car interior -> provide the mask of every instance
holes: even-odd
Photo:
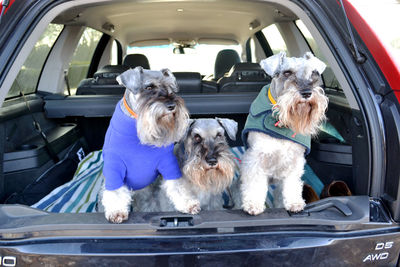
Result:
[[[12,69],[3,84],[9,94],[1,96],[4,100],[0,115],[0,138],[4,144],[3,169],[0,185],[0,202],[7,204],[21,204],[52,212],[95,212],[100,188],[101,158],[101,152],[105,134],[115,107],[126,89],[117,83],[115,78],[126,70],[140,66],[146,69],[170,68],[176,78],[179,88],[179,95],[183,98],[192,118],[230,118],[238,122],[239,128],[236,139],[228,141],[234,153],[243,153],[243,144],[240,135],[246,121],[250,105],[262,88],[270,83],[271,79],[259,65],[260,60],[285,50],[288,56],[300,57],[309,50],[329,66],[322,75],[322,84],[329,101],[326,124],[317,137],[312,139],[311,152],[307,157],[307,165],[318,182],[310,183],[320,196],[321,189],[335,181],[345,182],[353,196],[368,196],[370,191],[370,154],[366,122],[356,93],[322,35],[304,12],[289,1],[248,1],[236,0],[206,1],[108,1],[65,3],[44,15],[30,35],[21,53],[17,55]],[[87,179],[93,179],[85,184],[77,183],[84,171]],[[345,216],[343,211],[333,211],[338,216]],[[63,200],[54,199],[61,191]]]

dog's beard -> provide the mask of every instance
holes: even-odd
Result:
[[[298,134],[309,135],[313,136],[317,134],[321,123],[326,120],[325,112],[328,105],[328,99],[325,95],[321,87],[313,87],[311,98],[305,99],[301,96],[296,88],[289,88],[286,92],[278,98],[274,110],[274,114],[277,114],[281,125],[289,128]]]
[[[147,102],[140,105],[139,109],[137,122],[138,136],[141,143],[147,145],[153,145],[157,147],[166,146],[179,141],[185,134],[188,124],[189,115],[182,98],[177,97],[175,102],[176,106],[174,111],[170,111],[165,107],[164,103],[158,102]]]
[[[231,185],[234,176],[235,164],[233,160],[233,156],[229,151],[219,152],[218,163],[215,167],[210,167],[204,160],[199,157],[195,156],[187,160],[184,165],[182,169],[184,176],[188,178],[193,185],[200,190],[206,192],[214,194],[222,193],[225,189]]]

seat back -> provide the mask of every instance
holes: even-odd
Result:
[[[148,60],[146,56],[142,54],[129,54],[127,55],[126,55],[123,61],[123,65],[127,66],[132,69],[138,66],[140,66],[144,68],[145,69],[150,69],[149,61]]]
[[[235,50],[231,49],[225,49],[220,51],[217,55],[215,63],[214,72],[214,80],[217,80],[224,76],[232,67],[234,65],[241,62],[239,55]]]
[[[222,78],[218,82],[219,88],[219,92],[256,92],[260,91],[263,86],[270,83],[271,79],[265,72],[258,63],[249,63],[238,63],[233,66],[229,72],[228,75]]]
[[[173,75],[175,76],[179,89],[179,93],[187,94],[188,93],[201,93],[202,91],[202,86],[201,77],[200,73],[196,72],[174,72]]]

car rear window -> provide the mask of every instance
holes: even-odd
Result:
[[[168,67],[172,72],[199,72],[204,75],[214,74],[214,65],[216,57],[219,51],[226,49],[232,49],[237,51],[239,55],[241,55],[242,49],[240,45],[226,45],[204,44],[199,44],[183,49],[183,53],[177,53],[175,45],[171,44],[169,45],[151,46],[141,47],[129,46],[127,50],[127,54],[134,54],[136,53],[143,54],[148,58],[151,69],[157,70]]]

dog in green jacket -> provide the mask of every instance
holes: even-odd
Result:
[[[261,61],[260,64],[268,75],[272,77],[271,84],[264,87],[252,104],[250,110],[242,136],[243,141],[247,149],[243,157],[241,167],[241,189],[242,207],[247,214],[256,215],[264,212],[269,180],[278,180],[281,184],[283,206],[289,211],[298,212],[304,210],[305,202],[302,197],[303,183],[301,179],[304,172],[305,157],[310,151],[311,137],[317,134],[320,125],[326,118],[325,114],[328,104],[328,99],[320,86],[321,82],[321,74],[325,69],[326,65],[308,51],[302,58],[286,57],[286,53],[282,52]]]

